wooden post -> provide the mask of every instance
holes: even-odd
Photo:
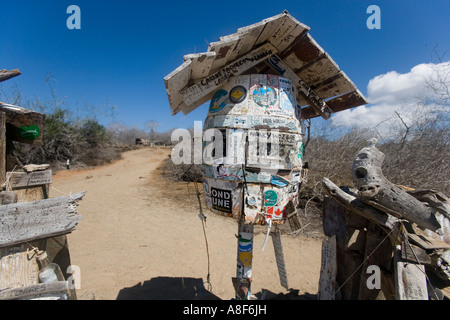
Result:
[[[0,112],[0,186],[1,186],[5,183],[6,179],[6,117],[4,112]],[[3,187],[0,188],[0,191],[3,190]]]
[[[243,221],[239,221],[238,238],[237,263],[236,278],[235,284],[236,298],[238,300],[250,300],[251,291],[252,273],[253,244],[254,229],[254,225],[248,225],[243,223]]]
[[[335,300],[336,286],[337,263],[336,260],[336,236],[334,235],[331,237],[327,237],[323,239],[322,247],[321,270],[319,283],[318,300]]]
[[[403,240],[402,244],[397,246],[394,257],[395,269],[395,280],[396,296],[397,300],[428,300],[428,292],[426,280],[425,268],[423,265],[409,261],[405,261],[401,256],[402,246],[406,245]]]

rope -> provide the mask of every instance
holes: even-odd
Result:
[[[377,246],[364,260],[353,272],[343,283],[335,292],[333,296],[334,297],[336,296],[337,292],[339,292],[343,287],[356,273],[364,264],[374,253],[381,245],[385,240],[389,238],[389,236],[393,233],[394,229],[394,227],[386,236]]]
[[[333,297],[337,296],[336,295],[344,286],[356,273],[364,264],[374,253],[381,245],[386,239],[388,239],[395,229],[396,228],[392,228],[392,229],[386,236],[377,246],[364,260],[334,293]],[[397,245],[401,234],[405,233],[404,226],[402,221],[399,221],[400,225],[399,231],[396,237],[396,239],[394,245],[395,246]],[[405,242],[410,248],[418,265],[422,266],[422,265],[419,260],[406,236],[404,236]],[[421,269],[420,269],[424,274],[428,283],[431,287],[436,298],[437,299],[439,299],[429,278],[425,271]]]
[[[211,292],[212,292],[212,285],[210,281],[210,259],[208,241],[206,233],[206,217],[203,213],[200,196],[201,195],[199,191],[197,182],[194,183],[195,186],[196,194],[199,204],[199,208],[200,212],[199,217],[202,222],[203,234],[204,234],[205,242],[207,257],[207,267],[208,271],[207,276],[207,280],[203,283],[207,285],[206,289]]]

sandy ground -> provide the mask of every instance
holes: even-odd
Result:
[[[234,298],[234,291],[231,279],[236,274],[237,224],[235,220],[217,215],[204,208],[204,212],[207,217],[206,230],[210,261],[210,278],[211,290],[207,291],[203,285],[208,276],[208,260],[202,223],[198,216],[199,208],[193,184],[168,182],[162,178],[158,169],[161,163],[170,153],[169,149],[144,148],[123,153],[123,159],[108,165],[91,169],[58,171],[54,176],[50,196],[54,197],[86,191],[86,195],[79,204],[78,212],[84,217],[74,232],[68,235],[68,242],[72,264],[79,266],[81,273],[80,288],[77,292],[78,299],[112,300],[119,299],[219,299],[228,300]],[[265,250],[261,251],[265,236],[263,228],[256,228],[254,243],[253,274],[252,292],[259,298],[263,292],[268,292],[267,297],[273,293],[301,299],[313,297],[317,293],[321,258],[321,240],[301,236],[283,235],[282,239],[289,284],[296,294],[286,290],[280,285],[272,243],[268,241]]]

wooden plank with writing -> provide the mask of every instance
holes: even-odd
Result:
[[[43,185],[52,183],[52,170],[46,170],[42,171],[36,171],[28,173],[26,172],[7,172],[7,180],[8,178],[11,185],[11,189],[23,187],[27,187],[39,185]]]
[[[29,244],[20,244],[15,246],[0,248],[0,290],[32,285],[38,283],[38,266],[35,257],[32,259],[33,253],[28,252]]]
[[[425,269],[424,265],[403,260],[401,256],[401,246],[398,245],[394,255],[395,277],[396,300],[428,300],[428,293]],[[403,241],[402,246],[406,245]]]
[[[216,54],[215,58],[211,67],[211,70],[214,71],[224,66],[229,60],[232,56],[233,51],[234,51],[236,46],[239,41],[239,37],[235,35],[231,35],[226,37],[223,37],[221,41],[210,43],[208,48],[208,52],[215,52]]]
[[[76,212],[76,203],[85,195],[85,191],[74,195],[48,199],[31,202],[25,202],[0,206],[0,216],[2,223],[0,227],[0,247],[10,246],[28,241],[39,239],[48,238],[72,232],[81,220],[81,215]]]
[[[232,76],[236,76],[241,74],[252,67],[264,61],[277,51],[270,43],[261,46],[242,57],[223,67],[217,71],[193,85],[180,92],[187,106],[189,106],[203,99],[207,98],[206,101],[210,99],[213,92],[225,83]]]
[[[335,300],[335,290],[337,269],[336,254],[336,236],[324,238],[322,244],[322,249],[321,268],[319,281],[318,300]]]
[[[11,289],[0,291],[0,300],[68,300],[72,299],[71,292],[68,281],[58,281],[56,282],[40,283],[38,284],[27,286]]]

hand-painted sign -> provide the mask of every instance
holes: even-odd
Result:
[[[201,99],[227,82],[230,77],[238,75],[265,60],[277,51],[270,43],[268,43],[254,50],[230,64],[222,68],[216,72],[202,79],[197,83],[190,87],[180,92],[187,106],[190,105]]]

